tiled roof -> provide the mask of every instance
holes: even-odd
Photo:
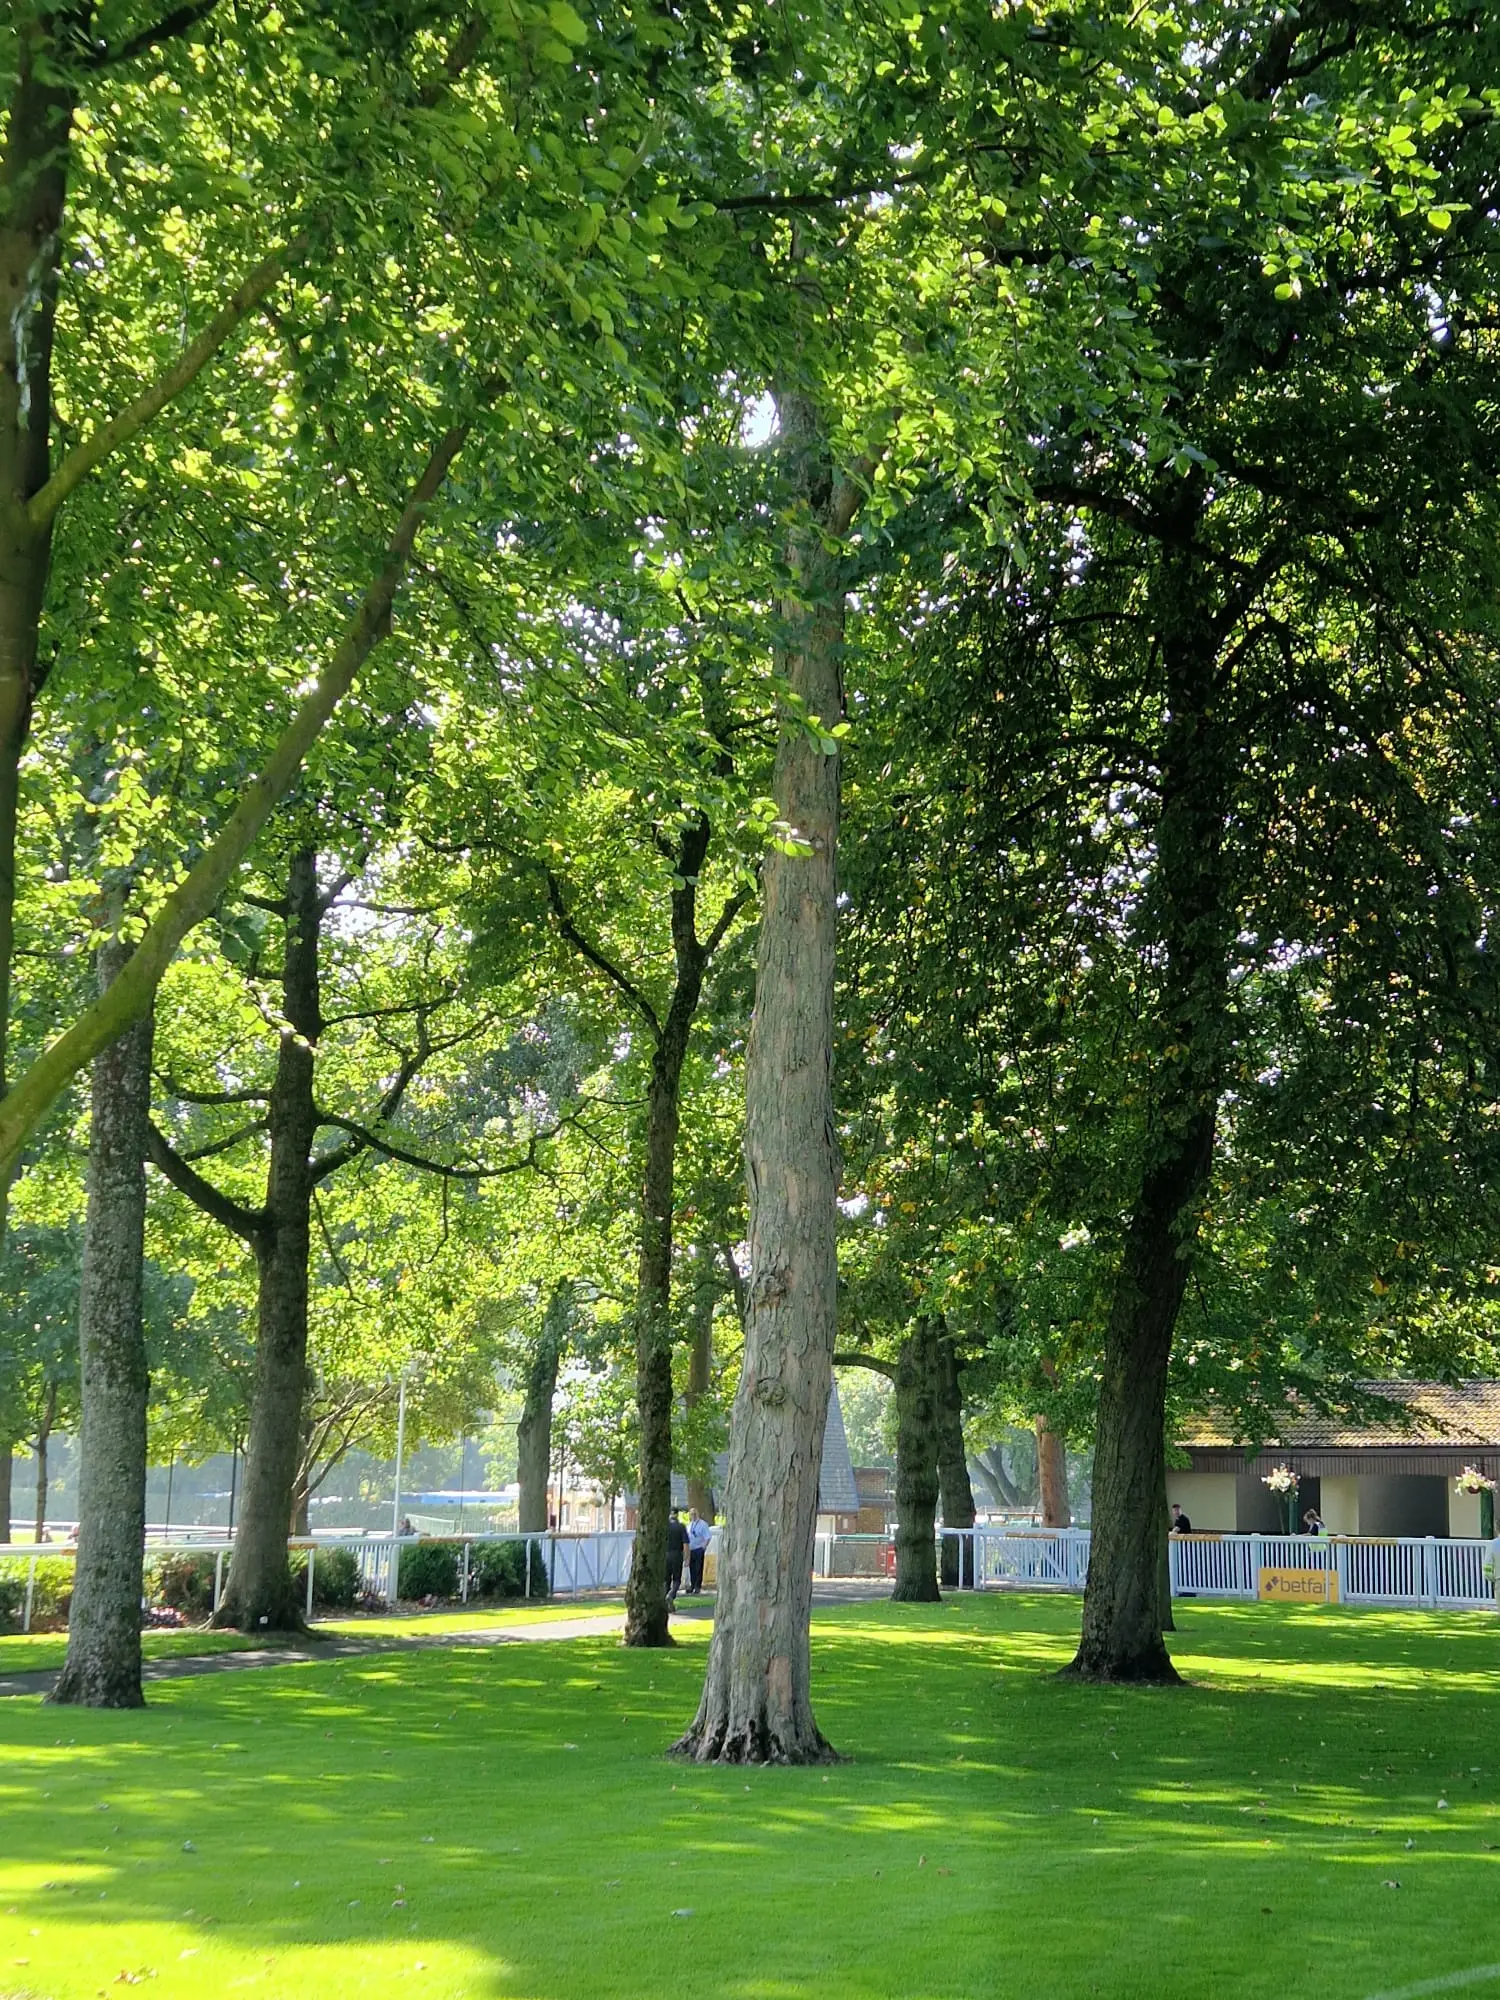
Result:
[[[1267,1443],[1297,1450],[1313,1447],[1340,1449],[1434,1445],[1495,1447],[1500,1444],[1500,1381],[1479,1380],[1453,1385],[1432,1382],[1385,1380],[1359,1384],[1362,1393],[1401,1407],[1364,1418],[1347,1415],[1322,1415],[1293,1404],[1287,1420]],[[1179,1426],[1177,1441],[1186,1448],[1223,1448],[1246,1442],[1218,1415],[1209,1413],[1189,1418]]]

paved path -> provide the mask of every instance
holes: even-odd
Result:
[[[484,1647],[514,1643],[531,1643],[613,1634],[622,1628],[623,1614],[611,1600],[609,1609],[573,1618],[504,1625],[491,1623],[460,1631],[345,1635],[279,1647],[147,1659],[143,1664],[143,1680],[149,1682],[240,1671],[446,1647]],[[815,1606],[883,1598],[889,1594],[888,1581],[871,1579],[816,1581],[814,1589]],[[59,1675],[56,1669],[0,1674],[0,1697],[47,1694]],[[700,1600],[679,1600],[675,1614],[678,1620],[709,1621],[713,1613],[714,1596],[706,1595]]]

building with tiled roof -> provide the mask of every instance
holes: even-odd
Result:
[[[1359,1414],[1324,1414],[1292,1403],[1274,1438],[1255,1446],[1236,1436],[1231,1425],[1207,1411],[1180,1424],[1175,1441],[1189,1463],[1168,1473],[1168,1493],[1189,1515],[1194,1529],[1224,1532],[1272,1532],[1285,1527],[1285,1507],[1264,1483],[1267,1472],[1284,1465],[1298,1477],[1297,1518],[1311,1506],[1332,1532],[1345,1534],[1475,1536],[1480,1532],[1480,1498],[1458,1490],[1455,1482],[1467,1466],[1500,1480],[1500,1381],[1478,1380],[1456,1384],[1387,1380],[1361,1384],[1366,1408]]]

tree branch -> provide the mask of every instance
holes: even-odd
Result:
[[[230,1150],[244,1139],[267,1131],[268,1120],[264,1117],[239,1127],[223,1138],[205,1145],[178,1152],[178,1157],[185,1162],[194,1162],[221,1154]]]
[[[897,1371],[895,1364],[864,1352],[834,1353],[833,1366],[855,1366],[867,1368],[881,1374],[890,1380],[895,1381]]]
[[[151,27],[139,32],[118,49],[99,48],[89,56],[84,66],[90,71],[97,72],[124,64],[168,41],[178,38],[215,10],[219,0],[193,0],[193,4],[178,7]]]
[[[433,1160],[407,1150],[352,1120],[329,1114],[320,1114],[321,1122],[346,1131],[361,1141],[362,1147],[377,1151],[404,1164],[451,1179],[471,1181],[502,1177],[537,1167],[536,1152],[538,1145],[555,1136],[562,1128],[561,1122],[532,1136],[523,1157],[501,1166],[461,1166]]]
[[[556,875],[549,869],[545,873],[550,904],[562,935],[578,952],[613,984],[644,1019],[655,1039],[660,1040],[662,1031],[659,1019],[650,1002],[630,978],[585,937],[569,915]]]
[[[166,1095],[170,1098],[188,1104],[211,1106],[269,1102],[270,1091],[250,1089],[223,1092],[195,1091],[177,1085],[158,1073],[158,1078]]]
[[[270,813],[295,782],[307,754],[372,651],[388,631],[394,598],[420,527],[468,433],[468,423],[452,427],[438,442],[413,488],[381,563],[329,662],[302,701],[260,773],[245,783],[224,826],[161,906],[130,957],[105,992],[32,1061],[0,1104],[0,1178],[11,1170],[32,1127],[77,1071],[149,1009],[157,986],[183,938],[207,915],[221,897]]]
[[[711,960],[733,924],[752,898],[753,893],[748,887],[737,892],[724,907],[703,947],[704,961]]]
[[[253,1210],[233,1200],[199,1174],[175,1150],[153,1122],[147,1127],[147,1158],[168,1181],[205,1213],[245,1241],[252,1242],[267,1228],[269,1220],[265,1210]]]
[[[90,473],[132,439],[186,388],[309,246],[311,235],[303,230],[283,248],[270,254],[248,274],[215,316],[179,356],[134,402],[98,427],[66,456],[23,510],[26,527],[36,536],[47,528],[64,502]]]

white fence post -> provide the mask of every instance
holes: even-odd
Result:
[[[308,1620],[312,1618],[314,1599],[314,1583],[316,1547],[310,1543],[308,1549],[305,1615]]]
[[[31,1626],[36,1569],[38,1558],[34,1553],[30,1558],[23,1616],[23,1633],[29,1634]]]

